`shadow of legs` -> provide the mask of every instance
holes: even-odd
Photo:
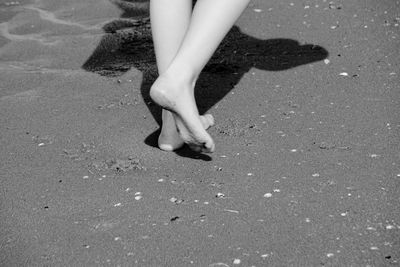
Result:
[[[201,74],[196,86],[195,95],[200,114],[203,114],[225,97],[251,68],[256,68],[267,71],[283,71],[303,65],[322,60],[328,57],[328,52],[321,46],[310,44],[300,44],[297,40],[287,39],[272,39],[262,40],[242,33],[239,27],[234,26],[225,38]],[[161,108],[154,104],[149,95],[149,90],[157,75],[157,71],[150,28],[150,24],[142,5],[135,13],[135,2],[143,4],[146,1],[130,1],[117,0],[113,2],[125,11],[123,16],[130,14],[142,14],[135,18],[123,18],[112,21],[104,26],[105,35],[98,46],[82,67],[85,70],[97,73],[103,76],[115,77],[123,74],[133,67],[144,73],[140,91],[144,101],[152,115],[160,126],[161,120]],[[157,147],[157,130],[146,138],[145,143],[151,146]],[[176,153],[182,156],[193,157],[184,148]],[[218,88],[213,88],[210,84],[218,84]]]

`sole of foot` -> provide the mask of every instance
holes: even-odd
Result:
[[[150,96],[156,103],[173,114],[179,135],[182,139],[184,143],[188,144],[194,150],[199,152],[212,153],[215,149],[215,145],[213,140],[209,134],[205,130],[195,102],[193,89],[191,86],[177,83],[174,80],[163,75],[158,78],[152,86],[150,90]]]

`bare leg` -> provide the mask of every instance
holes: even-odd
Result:
[[[166,109],[172,112],[180,135],[184,141],[196,150],[200,150],[204,152],[213,152],[215,148],[214,142],[203,126],[197,108],[194,97],[194,85],[200,73],[224,37],[246,7],[250,0],[198,0],[193,12],[187,32],[175,57],[166,70],[156,81],[151,88],[150,94],[154,101]],[[170,5],[176,4],[168,0]]]
[[[192,11],[192,1],[188,0],[175,0],[172,2],[169,0],[152,0],[150,3],[150,9],[153,39],[154,43],[158,70],[160,74],[164,73],[177,53],[179,48],[180,47],[189,25]],[[179,136],[174,118],[171,112],[163,109],[162,116],[162,123],[161,132],[158,140],[158,144],[161,150],[171,151],[181,147],[185,143],[180,136]],[[204,128],[208,128],[214,123],[213,118],[209,116],[202,116],[201,120]]]

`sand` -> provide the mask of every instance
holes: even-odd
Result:
[[[208,155],[196,154],[185,148],[172,153],[160,151],[156,146],[161,111],[148,96],[148,88],[157,75],[148,16],[148,1],[86,1],[27,1],[0,1],[0,189],[0,266],[374,266],[393,266],[400,263],[399,150],[399,3],[394,1],[291,1],[253,1],[216,52],[200,78],[196,91],[200,111],[214,114],[217,124],[209,130],[217,145],[216,153]]]

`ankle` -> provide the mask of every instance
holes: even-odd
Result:
[[[189,85],[190,87],[194,87],[196,82],[198,78],[198,74],[194,71],[189,68],[179,68],[174,66],[170,66],[167,71],[162,75],[166,75],[164,76],[173,80],[179,84],[185,85]]]

